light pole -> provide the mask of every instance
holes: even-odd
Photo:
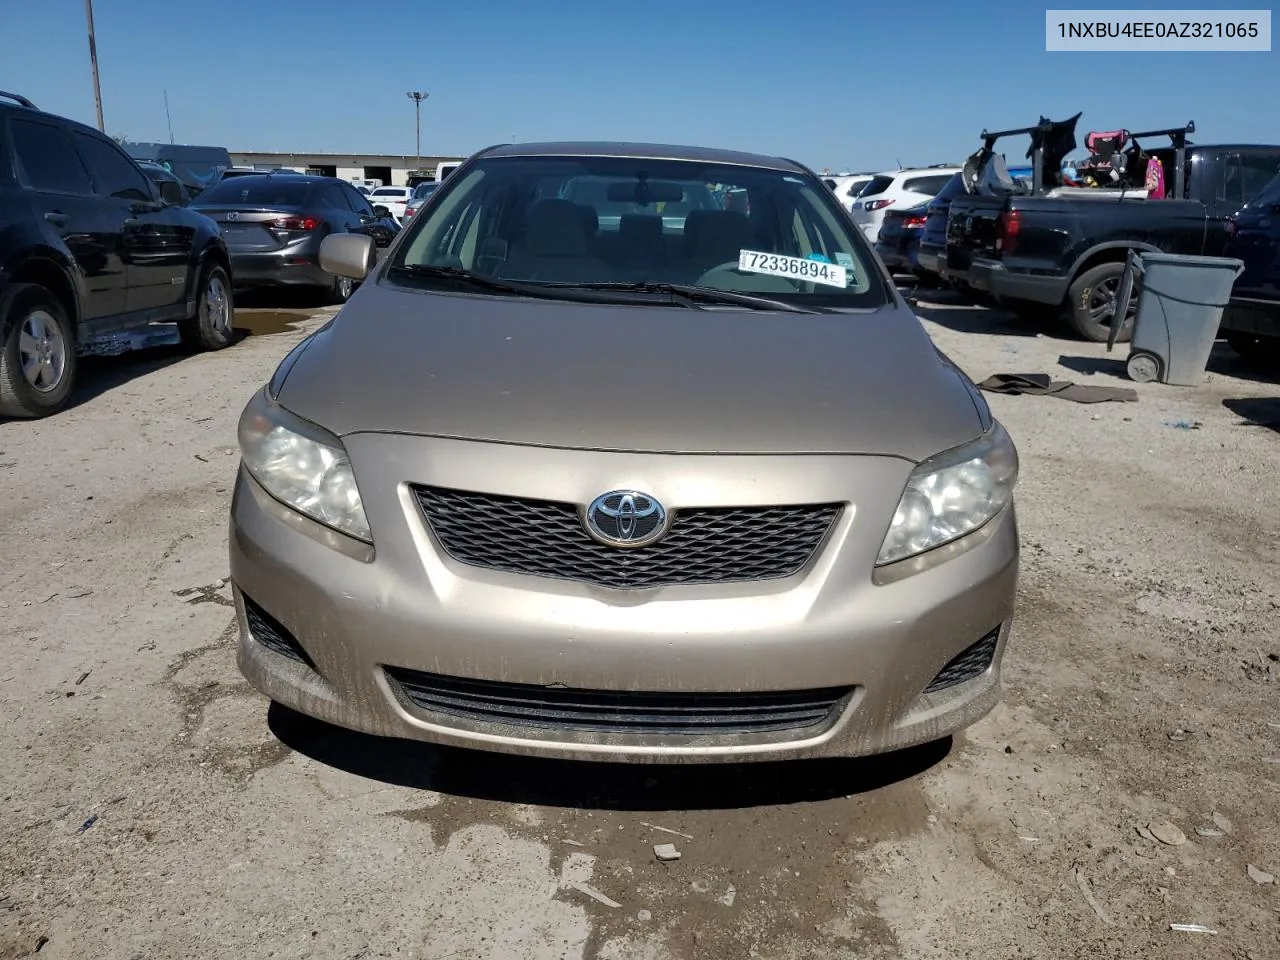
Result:
[[[87,21],[88,39],[95,99],[97,122],[97,126],[101,132],[105,132],[98,68],[92,4],[92,0],[85,0]]]
[[[418,91],[411,91],[406,94],[409,99],[415,102],[415,111],[416,155],[418,172],[421,173],[420,117],[421,103],[429,97],[429,93]]]

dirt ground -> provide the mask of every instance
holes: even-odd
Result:
[[[245,400],[325,311],[239,313],[256,334],[217,354],[188,357],[167,348],[91,365],[73,408],[46,421],[0,423],[0,719],[0,956],[116,960],[396,957],[423,960],[689,960],[1115,958],[1280,958],[1280,887],[1256,871],[1280,875],[1280,588],[1276,469],[1280,462],[1280,385],[1247,373],[1223,345],[1202,387],[1136,385],[1139,402],[1084,405],[1047,397],[990,397],[1021,448],[1023,471],[1017,494],[1024,548],[1020,604],[1000,707],[955,741],[872,761],[710,769],[584,766],[459,753],[366,738],[274,711],[236,673],[225,532],[236,453],[235,423]],[[936,341],[978,381],[993,373],[1045,372],[1077,382],[1126,386],[1118,351],[1046,335],[993,311],[925,301],[919,309]],[[672,841],[683,857],[657,863],[651,845]],[[1171,931],[1172,923],[1203,924],[1215,933]],[[619,905],[613,908],[581,892],[583,882]]]

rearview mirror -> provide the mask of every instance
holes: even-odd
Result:
[[[684,199],[684,190],[678,183],[638,180],[634,181],[609,184],[607,196],[610,202],[626,202],[643,204],[662,202],[677,203]]]
[[[329,273],[362,281],[372,270],[376,262],[376,246],[373,238],[366,235],[350,233],[348,234],[331,234],[322,241],[319,252],[319,262],[322,269]]]
[[[175,181],[163,180],[158,183],[159,191],[161,198],[166,204],[173,205],[182,205],[184,202],[184,192],[180,183]]]

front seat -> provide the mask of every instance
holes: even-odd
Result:
[[[507,279],[566,283],[608,281],[612,275],[607,265],[589,250],[589,240],[595,229],[595,212],[563,199],[543,199],[534,202],[528,209],[523,237],[513,246],[501,274]]]

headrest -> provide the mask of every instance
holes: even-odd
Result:
[[[532,204],[528,210],[526,244],[530,253],[540,256],[582,256],[587,252],[587,237],[595,231],[598,221],[594,211],[563,199],[541,199]]]

